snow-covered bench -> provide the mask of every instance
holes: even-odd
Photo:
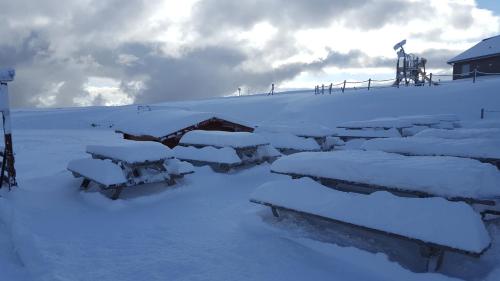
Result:
[[[187,132],[182,138],[179,144],[181,147],[202,148],[206,148],[211,147],[219,150],[210,149],[214,154],[207,153],[208,150],[202,150],[192,149],[188,150],[179,148],[177,153],[181,153],[182,156],[176,154],[181,159],[188,161],[204,162],[208,164],[217,163],[224,164],[225,167],[232,167],[245,165],[258,164],[266,161],[271,162],[281,155],[278,151],[271,146],[268,141],[259,135],[253,133],[245,132],[206,131],[198,130]],[[233,152],[235,153],[239,161],[234,157]],[[194,159],[189,159],[190,156]],[[198,152],[200,155],[196,155]]]
[[[103,189],[115,189],[111,199],[117,199],[124,187],[134,186],[151,183],[165,182],[171,185],[176,183],[175,179],[181,178],[185,175],[193,172],[193,168],[191,164],[183,162],[173,158],[169,148],[157,142],[135,142],[132,141],[117,145],[88,145],[85,151],[92,156],[92,159],[80,159],[72,161],[68,164],[68,170],[72,172],[75,177],[83,177],[82,188],[87,189],[91,182],[95,182]],[[109,180],[108,175],[109,174],[112,180]],[[121,173],[121,177],[117,175]]]
[[[437,196],[446,198],[453,201],[464,201],[471,204],[482,213],[489,213],[500,214],[498,203],[500,196],[500,174],[494,166],[471,159],[451,157],[415,156],[406,156],[378,151],[369,151],[352,150],[348,151],[319,152],[309,152],[299,153],[280,158],[271,165],[271,172],[289,175],[294,178],[309,177],[314,179],[327,186],[344,191],[363,193],[370,193],[381,190],[390,192],[396,195],[414,197],[426,197]]]
[[[209,165],[214,171],[221,172],[226,172],[233,168],[243,165],[242,161],[239,157],[234,149],[230,147],[217,148],[209,146],[199,148],[187,146],[177,146],[172,149],[172,155],[175,157],[184,161],[187,161],[196,166]]]
[[[385,129],[383,128],[368,128],[356,129],[337,128],[335,131],[335,135],[345,142],[356,139],[365,139],[382,138],[397,137],[401,137],[399,131],[394,128]]]
[[[469,158],[475,159],[485,163],[489,163],[494,165],[500,169],[500,138],[496,139],[475,138],[457,139],[446,139],[430,137],[411,137],[409,138],[397,138],[375,139],[364,142],[360,149],[369,150],[376,150],[413,156],[451,156]]]
[[[274,215],[279,216],[280,212],[289,211],[354,228],[385,235],[395,239],[409,240],[421,246],[428,259],[428,270],[438,270],[443,259],[445,251],[451,251],[478,257],[488,249],[491,243],[491,239],[479,215],[469,206],[461,202],[451,202],[441,198],[408,198],[398,197],[386,192],[377,192],[369,195],[341,192],[327,188],[307,178],[295,180],[285,180],[266,183],[258,188],[251,196],[250,201],[271,207]]]

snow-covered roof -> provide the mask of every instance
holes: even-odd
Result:
[[[469,206],[461,202],[451,202],[441,198],[408,198],[398,197],[386,192],[377,192],[367,195],[336,191],[321,185],[308,178],[303,178],[296,180],[286,180],[270,182],[261,186],[251,195],[251,199],[259,202],[263,202],[336,220],[396,234],[469,252],[480,253],[489,246],[491,239],[479,215]]]
[[[488,38],[487,38],[478,43],[469,49],[461,53],[448,61],[449,64],[455,63],[457,62],[493,56],[500,55],[500,35]]]
[[[236,132],[214,131],[195,130],[185,133],[180,141],[180,144],[187,145],[203,146],[224,147],[240,148],[249,147],[253,147],[262,145],[269,144],[269,142],[259,135],[253,133],[247,132]]]
[[[422,192],[447,197],[488,198],[500,196],[500,174],[495,166],[477,161],[472,159],[441,156],[404,156],[397,154],[378,151],[344,150],[346,151],[322,152],[302,152],[283,157],[275,161],[271,166],[271,170],[278,173],[295,174],[336,179],[382,186],[391,188]]]
[[[224,115],[206,112],[200,112],[177,109],[169,109],[165,110],[155,110],[137,113],[132,115],[117,123],[115,126],[116,132],[125,133],[137,136],[150,136],[158,138],[164,137],[178,131],[211,119],[216,118],[249,127],[253,127],[253,126],[243,121],[230,117]]]

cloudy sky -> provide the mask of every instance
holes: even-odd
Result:
[[[113,105],[195,99],[234,94],[239,86],[245,94],[269,90],[270,83],[276,83],[278,89],[312,87],[317,84],[334,82],[346,79],[392,78],[396,55],[392,48],[395,43],[407,38],[406,50],[427,58],[432,72],[450,72],[447,60],[486,37],[498,35],[500,26],[500,4],[493,0],[275,0],[86,0],[0,0],[0,66],[14,66],[17,72],[16,81],[10,85],[11,101],[14,107],[47,107],[99,105]]]

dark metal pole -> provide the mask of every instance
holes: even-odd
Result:
[[[370,90],[371,82],[371,78],[369,78],[368,83],[368,92]]]

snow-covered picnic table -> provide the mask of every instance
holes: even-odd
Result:
[[[438,196],[453,200],[460,200],[472,203],[491,205],[487,208],[495,208],[496,201],[500,198],[500,174],[494,166],[471,159],[453,157],[419,156],[406,156],[378,151],[370,151],[350,150],[348,151],[320,152],[309,152],[299,153],[283,157],[274,162],[271,168],[272,172],[290,175],[294,177],[310,177],[319,181],[324,184],[341,190],[368,193],[378,190],[385,190],[399,195],[424,197],[431,196]]]
[[[335,131],[332,129],[318,124],[305,123],[293,126],[292,125],[270,124],[266,124],[257,126],[255,130],[256,133],[263,133],[286,134],[290,134],[302,138],[311,139],[315,140],[322,150],[330,150],[331,148],[327,142],[327,138],[330,137],[335,136]],[[304,147],[304,142],[299,145]]]
[[[207,131],[195,130],[187,133],[180,139],[180,145],[173,149],[173,155],[178,158],[188,161],[196,165],[210,165],[214,170],[224,172],[236,167],[253,164],[258,164],[267,161],[271,162],[281,155],[274,147],[270,146],[269,142],[261,136],[253,133],[244,132]]]
[[[415,134],[414,137],[431,137],[449,139],[458,139],[475,138],[496,139],[500,139],[500,128],[458,128],[451,130],[429,128],[431,129],[426,129]]]
[[[313,138],[299,137],[290,133],[280,133],[260,132],[258,134],[271,144],[274,147],[284,154],[290,154],[299,152],[310,151],[321,151],[321,147]]]
[[[430,249],[429,253],[444,251],[454,251],[479,257],[491,245],[491,239],[479,215],[468,205],[462,202],[452,202],[439,197],[429,198],[408,198],[398,197],[383,191],[376,192],[369,195],[337,191],[326,187],[308,178],[294,180],[284,180],[271,182],[261,185],[251,196],[251,202],[270,206],[277,217],[281,211],[290,211],[312,216],[349,226],[383,233],[397,239],[408,239]]]
[[[103,189],[113,189],[115,191],[111,198],[117,199],[124,187],[135,186],[150,183],[166,182],[170,185],[175,184],[175,179],[193,172],[192,166],[188,163],[183,163],[173,157],[169,148],[157,142],[135,142],[132,141],[115,145],[88,145],[85,151],[92,156],[92,159],[79,159],[71,161],[68,165],[67,169],[73,173],[76,177],[83,177],[82,187],[86,190],[91,182],[95,182]]]
[[[446,127],[454,128],[446,125],[452,125],[460,120],[456,115],[450,114],[439,114],[437,115],[420,115],[410,116],[390,117],[378,118],[369,120],[357,121],[353,121],[345,122],[337,126],[339,128],[355,129],[370,128],[386,128],[384,129],[395,128],[399,129],[402,128],[408,128],[414,126],[439,126],[439,124],[444,124],[445,128]]]
[[[401,154],[405,155],[422,156],[450,156],[470,158],[476,159],[482,162],[490,163],[500,168],[500,138],[496,139],[477,138],[455,139],[446,139],[430,137],[410,137],[408,138],[397,138],[375,139],[369,140],[363,143],[360,149],[369,150],[376,150]]]
[[[343,141],[347,141],[353,139],[363,139],[382,138],[397,137],[401,137],[399,131],[394,128],[385,129],[381,128],[376,128],[354,129],[336,128],[334,131],[336,136],[343,140]]]
[[[345,130],[344,133],[341,129],[339,132],[343,134],[355,134],[357,130],[369,132],[372,131],[379,131],[378,134],[382,134],[383,130],[396,130],[399,134],[399,136],[411,136],[425,129],[430,128],[453,129],[459,125],[458,122],[459,120],[457,116],[452,114],[441,114],[437,115],[421,115],[411,116],[389,117],[379,118],[368,120],[344,122],[336,127]],[[375,133],[372,137],[368,136],[367,138],[385,137],[397,137],[394,135],[390,135],[389,131],[384,135],[377,136]],[[356,137],[356,134],[351,137]]]

